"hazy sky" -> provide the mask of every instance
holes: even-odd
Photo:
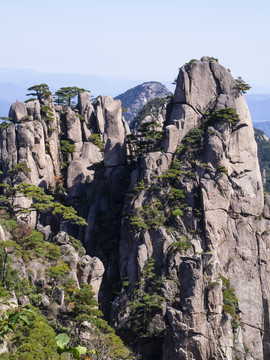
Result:
[[[49,0],[45,1],[29,0],[1,0],[0,67],[29,68],[45,72],[77,73],[92,74],[104,77],[118,77],[146,81],[154,80],[161,81],[173,81],[177,75],[179,67],[192,58],[200,59],[204,55],[215,56],[223,66],[230,68],[234,77],[241,76],[253,87],[253,92],[270,92],[270,73],[268,69],[270,50],[269,42],[270,30],[270,0],[229,0],[225,1],[211,0],[138,0],[134,1],[110,0],[97,1],[87,0]]]

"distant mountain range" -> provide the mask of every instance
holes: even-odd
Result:
[[[0,116],[7,116],[11,104],[17,100],[24,101],[27,97],[25,96],[29,87],[38,84],[44,83],[48,84],[52,92],[54,92],[62,87],[69,86],[77,86],[89,90],[94,97],[101,95],[109,95],[113,97],[123,93],[129,89],[134,87],[144,81],[118,78],[104,78],[93,75],[72,74],[43,73],[27,69],[0,68]],[[174,91],[174,87],[170,82],[166,82],[165,85],[172,91]]]
[[[254,127],[263,131],[266,135],[270,137],[270,94],[253,94],[249,95],[245,96],[250,112]]]
[[[146,82],[126,91],[126,92],[114,98],[116,99],[121,99],[122,105],[126,110],[123,115],[126,121],[130,124],[137,115],[144,105],[145,105],[151,100],[158,98],[163,98],[172,94],[164,85],[159,82]]]
[[[53,93],[61,87],[68,86],[76,86],[84,88],[91,91],[91,94],[95,97],[99,95],[109,95],[113,97],[118,98],[123,102],[123,106],[129,109],[126,115],[128,121],[135,115],[134,110],[137,113],[141,109],[133,110],[131,104],[134,93],[136,102],[135,107],[141,102],[141,107],[148,101],[156,97],[162,97],[166,96],[167,92],[174,92],[174,87],[169,81],[163,84],[153,81],[147,83],[159,84],[162,88],[160,94],[157,86],[157,91],[147,90],[145,86],[139,85],[140,81],[115,78],[104,78],[92,75],[74,74],[69,74],[43,73],[27,69],[0,68],[0,116],[8,116],[10,105],[17,100],[24,101],[26,98],[27,88],[33,85],[44,83],[48,84]],[[245,96],[251,115],[254,127],[264,131],[270,138],[270,94],[253,94]],[[141,95],[137,94],[141,91]],[[140,97],[140,101],[136,99]]]

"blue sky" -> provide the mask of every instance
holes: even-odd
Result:
[[[32,69],[45,72],[90,74],[106,77],[118,77],[143,81],[173,81],[177,75],[179,67],[192,58],[200,58],[204,55],[217,57],[220,63],[231,70],[234,77],[241,76],[253,87],[253,92],[270,92],[270,73],[268,69],[270,54],[269,38],[270,32],[269,18],[270,10],[270,0],[229,0],[225,1],[199,0],[186,1],[178,0],[144,0],[128,1],[56,0],[39,1],[29,0],[2,1],[1,7],[0,60],[0,68],[8,67]]]

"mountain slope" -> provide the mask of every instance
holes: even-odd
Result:
[[[165,86],[158,82],[147,82],[128,90],[124,93],[117,96],[114,98],[121,100],[122,106],[128,111],[124,113],[125,120],[130,124],[135,117],[146,103],[151,100],[155,98],[164,98],[171,95],[171,93]]]

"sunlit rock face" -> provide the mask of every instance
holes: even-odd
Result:
[[[163,153],[149,153],[142,158],[140,173],[136,179],[143,180],[146,186],[135,199],[125,199],[128,211],[138,214],[138,208],[147,208],[155,196],[163,202],[159,211],[167,211],[170,204],[166,197],[172,187],[183,190],[185,195],[183,215],[152,228],[135,229],[128,219],[122,225],[122,239],[120,245],[120,262],[121,276],[130,280],[129,286],[115,301],[115,306],[127,307],[127,312],[118,316],[116,324],[120,329],[129,326],[128,318],[133,310],[126,305],[132,302],[136,282],[144,280],[144,268],[151,257],[155,260],[155,270],[164,283],[159,293],[164,297],[159,314],[160,333],[152,333],[152,343],[149,339],[149,348],[153,347],[153,338],[162,337],[163,344],[156,358],[164,360],[181,359],[263,359],[270,357],[268,332],[269,316],[268,308],[269,298],[269,236],[270,222],[263,216],[264,196],[252,125],[247,105],[230,72],[208,56],[181,67],[178,75],[172,110],[168,122],[164,124]],[[186,151],[180,145],[185,146],[185,137],[193,127],[201,130],[200,151],[194,158],[193,145]],[[225,108],[231,108],[239,115],[236,122],[225,120],[206,123],[212,113]],[[170,181],[156,179],[172,167],[172,159],[178,159],[182,164],[182,174]],[[149,354],[138,340],[137,347],[146,360]],[[189,244],[187,249],[175,250],[182,240]],[[148,324],[148,332],[156,321],[154,317]]]

